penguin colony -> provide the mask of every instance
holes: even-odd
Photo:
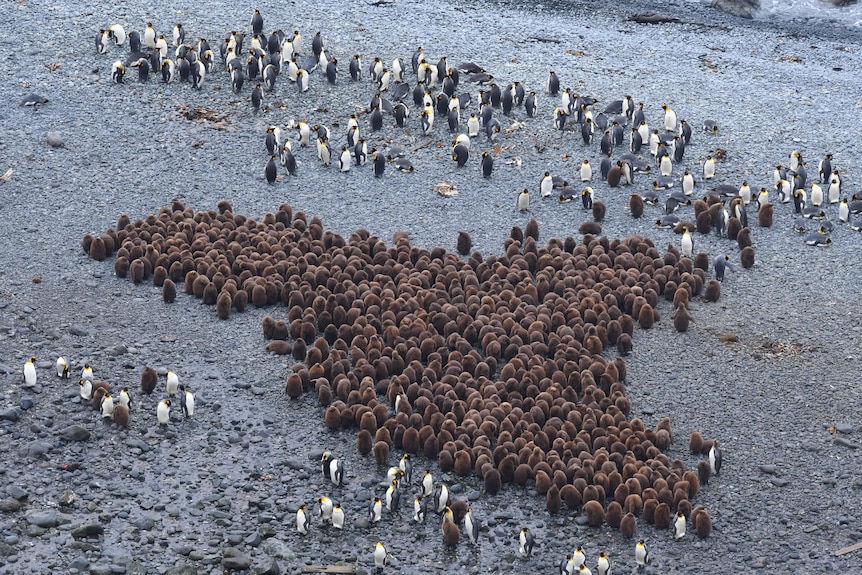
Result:
[[[264,316],[262,327],[268,350],[296,359],[284,389],[292,400],[313,391],[322,407],[327,428],[356,430],[357,451],[388,467],[393,450],[436,462],[441,472],[479,476],[488,495],[498,493],[505,484],[534,482],[550,513],[581,512],[595,528],[606,523],[632,538],[640,521],[670,530],[676,512],[694,518],[693,500],[705,477],[661,453],[674,440],[668,417],[651,430],[638,418],[629,419],[631,405],[625,394],[625,361],[620,357],[610,362],[601,353],[614,348],[623,356],[631,351],[635,323],[648,330],[659,319],[658,300],[670,292],[701,295],[707,273],[671,247],[663,256],[649,239],[634,236],[621,240],[585,235],[582,240],[552,238],[540,247],[538,223],[532,218],[523,229],[515,226],[504,244],[504,255],[484,257],[476,251],[465,259],[442,248],[427,250],[412,246],[408,234],[397,233],[392,246],[360,229],[346,239],[286,204],[258,221],[232,212],[230,202],[221,201],[218,210],[196,212],[178,202],[143,220],[118,219],[118,229],[84,239],[83,248],[98,259],[115,252],[118,276],[138,266],[138,282],[150,277],[184,286],[184,291],[216,306],[221,318],[251,302],[255,306],[282,304],[287,310],[285,319]],[[341,464],[325,461],[324,472],[336,487],[345,479]],[[331,522],[336,500],[325,498],[323,515]],[[394,491],[379,496],[381,510],[370,516],[382,516],[382,507],[390,505]],[[454,541],[455,520],[443,536]],[[348,523],[358,510],[342,509]],[[712,527],[695,530],[706,537]],[[420,496],[432,494],[423,486]]]
[[[117,393],[112,393],[112,387],[109,382],[95,379],[93,369],[89,363],[85,363],[77,382],[77,387],[81,402],[91,405],[93,409],[99,411],[103,421],[113,421],[118,427],[128,428],[132,407],[132,393],[129,387],[124,387]],[[195,403],[195,395],[180,384],[176,374],[168,369],[166,376],[166,398],[158,403],[156,409],[158,423],[165,426],[171,421],[170,410],[172,401],[179,406],[185,420],[194,415]],[[141,390],[148,395],[154,392],[157,385],[157,372],[151,367],[145,367],[141,376]],[[36,387],[38,374],[36,364],[36,356],[32,356],[25,364],[23,368],[24,385],[29,388]],[[62,356],[55,361],[57,377],[63,380],[71,379],[69,362]]]
[[[599,235],[606,207],[590,185],[599,177],[609,188],[632,187],[628,206],[633,217],[642,217],[645,204],[663,210],[657,227],[689,232],[681,247],[685,253],[694,248],[692,232],[716,234],[738,244],[741,267],[753,267],[756,258],[747,216],[754,203],[759,227],[771,227],[777,205],[793,202],[797,218],[794,225],[808,246],[829,247],[835,225],[827,219],[827,207],[838,203],[838,221],[862,232],[862,193],[844,194],[840,173],[829,153],[818,164],[817,182],[809,180],[801,154],[794,150],[773,172],[772,182],[757,189],[746,183],[713,185],[694,202],[692,220],[681,219],[701,183],[720,179],[724,150],[716,148],[702,160],[692,160],[686,150],[693,147],[693,127],[665,102],[661,106],[663,116],[657,127],[647,124],[645,107],[629,96],[609,102],[599,112],[596,99],[561,87],[561,77],[551,70],[544,89],[530,91],[518,80],[502,87],[494,76],[472,61],[452,66],[445,55],[436,60],[419,47],[409,60],[396,56],[389,65],[380,57],[363,59],[358,53],[342,60],[342,74],[338,73],[339,60],[330,52],[321,31],[312,36],[309,53],[298,30],[288,35],[279,29],[266,36],[263,15],[254,11],[248,32],[231,31],[217,45],[222,64],[217,64],[214,50],[205,39],[187,43],[186,27],[176,23],[171,34],[159,34],[150,23],[142,32],[126,30],[118,23],[95,33],[96,53],[105,54],[128,44],[129,55],[112,66],[112,81],[122,84],[127,68],[137,67],[139,81],[148,81],[150,72],[161,72],[162,82],[187,81],[199,89],[205,77],[226,74],[235,93],[250,88],[250,102],[258,111],[265,96],[282,84],[296,83],[300,94],[313,90],[315,72],[329,83],[369,81],[373,88],[370,105],[364,112],[349,115],[343,146],[327,126],[291,120],[285,130],[272,124],[264,135],[268,157],[263,170],[269,183],[276,182],[282,169],[295,176],[299,148],[316,147],[317,163],[325,167],[335,163],[343,173],[370,163],[375,176],[383,176],[388,164],[405,173],[415,170],[404,147],[388,143],[385,152],[370,144],[372,135],[381,129],[385,115],[390,115],[398,128],[410,128],[411,107],[423,135],[434,137],[434,117],[443,117],[454,138],[451,156],[458,166],[466,166],[474,155],[485,178],[492,177],[495,157],[499,159],[505,147],[496,142],[539,120],[539,99],[559,103],[552,111],[554,128],[582,140],[587,151],[598,141],[600,161],[585,159],[573,177],[586,187],[575,191],[567,177],[546,172],[536,190],[542,200],[556,195],[559,203],[567,203],[580,196],[584,209],[592,212],[593,220],[580,224],[579,233]],[[515,197],[516,210],[529,211],[531,191],[524,187]],[[701,127],[706,138],[719,133],[719,122],[704,118]],[[723,262],[715,275],[719,282],[730,265],[721,253],[712,257]],[[471,153],[471,141],[479,136],[491,149]],[[332,118],[333,125],[340,125],[345,118]],[[506,161],[520,165],[520,158],[514,157]],[[635,184],[643,178],[648,190]],[[475,99],[468,85],[478,89]],[[717,296],[715,285],[707,296]],[[642,159],[647,150],[653,161]],[[343,73],[345,59],[350,74]],[[658,195],[667,190],[664,202]],[[653,166],[660,174],[652,178]]]

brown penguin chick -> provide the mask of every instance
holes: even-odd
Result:
[[[499,470],[491,467],[484,475],[484,489],[486,493],[493,495],[497,494],[501,490],[502,484],[501,474]]]
[[[655,323],[655,310],[648,303],[644,303],[641,307],[638,316],[638,323],[642,329],[651,329]]]
[[[740,250],[744,249],[746,247],[751,247],[752,243],[750,235],[751,231],[749,227],[743,227],[739,232],[736,237],[737,242]]]
[[[335,405],[330,405],[325,412],[324,418],[324,422],[327,428],[331,430],[336,430],[340,428],[342,423],[340,409]]]
[[[532,470],[530,466],[525,463],[521,463],[516,467],[514,475],[514,481],[517,485],[522,486],[526,485],[527,481],[532,478]]]
[[[730,218],[727,225],[727,238],[732,241],[736,241],[740,231],[742,227],[741,221],[737,218]]]
[[[621,504],[616,501],[611,501],[608,505],[605,514],[605,522],[611,527],[616,529],[620,527],[623,515],[623,510]]]
[[[690,436],[689,447],[691,454],[700,454],[703,447],[703,437],[701,433],[697,430],[693,430]]]
[[[629,199],[629,210],[633,218],[639,218],[643,216],[644,208],[644,202],[642,196],[638,194],[632,194]]]
[[[656,507],[653,515],[653,519],[656,529],[662,530],[663,529],[668,529],[671,523],[671,519],[670,506],[664,502],[660,502]]]
[[[674,327],[680,333],[687,332],[691,318],[685,306],[680,306],[675,309],[672,315]]]
[[[371,436],[377,432],[377,419],[372,411],[368,410],[361,414],[359,426],[360,430],[367,430]]]
[[[277,355],[289,355],[292,351],[292,346],[289,342],[281,340],[270,341],[266,348],[267,351],[275,353]]]
[[[331,388],[328,384],[324,384],[319,386],[318,391],[318,402],[321,406],[326,407],[331,403],[333,398],[333,394]]]
[[[601,234],[601,225],[594,221],[585,221],[580,225],[578,229],[579,233],[584,235],[589,234],[597,235]]]
[[[373,439],[371,433],[367,430],[364,429],[359,431],[356,438],[357,449],[361,455],[366,456],[371,452]]]
[[[472,247],[472,241],[471,237],[468,232],[464,231],[459,231],[457,241],[456,247],[459,254],[465,256],[469,255],[470,251]]]
[[[535,478],[536,488],[537,492],[541,495],[546,494],[550,488],[552,484],[550,477],[545,471],[540,469],[540,470],[535,471]]]
[[[672,302],[675,309],[681,307],[688,308],[690,296],[690,291],[688,288],[688,284],[684,282],[683,285],[676,289],[673,295]]]
[[[143,260],[139,258],[131,262],[129,271],[129,275],[131,280],[134,284],[139,284],[143,282],[145,278],[145,273],[146,269]],[[95,240],[94,243],[95,246]]]
[[[102,400],[107,394],[106,390],[102,388],[95,388],[94,386],[92,396],[92,406],[94,410],[100,410]]]
[[[219,295],[216,301],[216,309],[218,318],[224,320],[229,318],[232,305],[232,299],[229,292],[223,290]]]
[[[384,465],[388,462],[390,447],[387,442],[378,440],[374,445],[373,449],[375,461],[380,465]]]
[[[643,513],[643,517],[645,521],[649,524],[653,524],[655,520],[655,512],[659,503],[657,499],[651,498],[644,500]]]
[[[153,283],[155,287],[162,287],[165,281],[168,277],[167,269],[163,266],[156,266],[153,272]]]
[[[524,233],[522,229],[518,226],[513,226],[510,231],[509,237],[513,240],[519,242],[523,242],[524,237]]]
[[[302,394],[303,389],[302,380],[299,374],[293,373],[288,376],[285,387],[286,394],[292,399],[298,399]]]
[[[698,462],[697,468],[698,474],[698,478],[700,485],[707,485],[711,476],[711,467],[708,461],[702,460]]]
[[[463,449],[455,452],[454,463],[454,470],[456,474],[463,477],[469,475],[472,471],[472,465],[470,453]]]
[[[442,525],[443,541],[445,546],[452,547],[457,545],[460,539],[460,529],[453,521],[444,521]]]
[[[574,510],[580,507],[581,503],[581,495],[577,488],[571,484],[567,484],[562,487],[560,491],[561,498],[565,502],[568,509],[570,510]]]
[[[606,207],[604,203],[598,200],[594,200],[592,207],[593,218],[595,222],[601,222],[605,217],[606,211]]]
[[[773,226],[774,214],[774,205],[770,203],[762,204],[758,212],[758,223],[761,227],[765,227],[767,228]]]
[[[583,507],[584,514],[586,515],[588,524],[591,527],[599,527],[603,524],[605,517],[604,508],[598,501],[592,500],[586,502]]]
[[[96,261],[104,261],[107,257],[107,252],[105,242],[102,237],[93,237],[89,244],[89,257]]]
[[[712,225],[712,216],[707,209],[696,216],[696,231],[702,234],[706,235],[711,231]]]
[[[155,369],[150,366],[146,366],[142,371],[141,376],[141,388],[144,394],[150,394],[154,391],[157,384],[157,373]]]
[[[709,258],[708,254],[704,251],[699,251],[696,255],[694,259],[694,267],[698,269],[702,269],[704,271],[708,271],[709,265]],[[692,229],[691,227],[687,229]]]
[[[233,297],[233,305],[237,312],[240,313],[244,312],[247,307],[248,301],[248,293],[243,290],[239,290]]]
[[[450,451],[444,446],[444,450],[443,448],[438,455],[438,465],[443,472],[447,472],[452,470],[454,466],[454,458],[452,452]]]
[[[550,514],[555,515],[561,510],[562,502],[559,489],[556,485],[552,485],[548,490],[546,494],[546,509]]]
[[[113,411],[113,419],[115,423],[119,426],[124,428],[128,427],[129,417],[129,408],[125,405],[119,404],[114,406]]]
[[[622,519],[620,523],[620,531],[623,536],[627,539],[631,539],[634,535],[636,531],[636,517],[631,513],[627,513]]]
[[[623,174],[622,169],[620,166],[620,162],[617,162],[617,164],[611,167],[608,171],[606,179],[609,186],[612,187],[619,187],[621,179]]]
[[[402,436],[402,448],[405,452],[413,454],[417,453],[420,448],[420,444],[419,431],[414,427],[408,427],[404,432]],[[468,466],[469,464],[469,454],[468,456]]]
[[[632,339],[630,335],[626,333],[622,333],[617,340],[617,353],[621,356],[626,356],[631,353],[633,347],[633,343]]]
[[[292,354],[295,360],[301,362],[305,360],[307,353],[307,347],[305,341],[301,338],[297,338],[294,343],[292,347]]]
[[[707,302],[713,302],[718,301],[720,297],[721,285],[719,281],[714,278],[707,283],[702,301]]]
[[[710,515],[704,507],[703,510],[697,514],[695,524],[695,529],[699,538],[704,539],[710,535],[712,530],[712,523]]]
[[[535,218],[531,218],[527,223],[524,230],[524,238],[532,238],[536,241],[540,240],[539,239],[539,228],[537,220]]]
[[[163,282],[162,289],[162,295],[164,303],[172,303],[175,301],[177,293],[176,284],[171,279],[167,279]]]
[[[128,258],[125,256],[118,256],[115,261],[114,269],[115,275],[119,278],[123,278],[127,277],[129,270],[130,264]]]

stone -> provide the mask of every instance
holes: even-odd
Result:
[[[69,569],[76,569],[79,571],[86,571],[89,567],[89,562],[85,556],[79,556],[72,561],[69,565]]]
[[[19,419],[23,411],[19,406],[13,406],[0,411],[0,420],[5,420],[14,422]]]
[[[64,146],[64,142],[62,137],[60,133],[56,131],[49,131],[46,136],[46,140],[49,146],[53,148],[59,148]]]
[[[853,449],[859,448],[859,444],[858,444],[843,437],[836,437],[832,440],[834,444]]]
[[[40,457],[46,455],[51,449],[51,445],[47,443],[38,441],[33,441],[21,447],[18,452],[21,456]]]
[[[101,536],[104,532],[104,527],[99,524],[84,524],[86,525],[81,525],[72,529],[71,536],[75,539],[81,539]]]
[[[843,422],[841,423],[836,423],[834,427],[837,432],[845,434],[850,434],[856,431],[856,427],[852,424]]]
[[[90,431],[79,425],[75,424],[61,429],[58,433],[62,438],[68,441],[87,441],[90,437]]]
[[[273,537],[265,540],[263,544],[263,548],[267,554],[273,557],[287,561],[294,561],[296,558],[296,553],[282,540]]]
[[[28,524],[43,528],[48,528],[55,527],[58,523],[58,516],[56,512],[52,510],[42,510],[34,509],[26,513],[25,518]]]
[[[281,575],[281,569],[275,558],[271,558],[267,564],[263,566],[257,567],[252,571],[253,575]]]
[[[248,569],[251,564],[251,558],[247,555],[243,553],[238,549],[234,547],[228,547],[223,550],[222,565],[226,571],[240,571]]]
[[[23,507],[23,503],[19,500],[15,498],[6,498],[0,499],[0,512],[8,513],[17,512]]]
[[[767,474],[773,475],[777,473],[777,467],[773,464],[763,464],[759,466],[760,471]]]
[[[777,487],[783,487],[789,484],[790,482],[788,479],[779,477],[772,477],[771,480],[772,484],[776,486]]]
[[[181,565],[169,568],[165,573],[165,575],[198,575],[198,571],[196,567],[192,565]]]

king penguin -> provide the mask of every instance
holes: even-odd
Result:
[[[343,509],[340,503],[336,503],[333,508],[331,518],[331,522],[333,527],[337,529],[343,529],[345,520],[345,514]]]
[[[599,555],[597,566],[598,575],[610,575],[610,563],[608,558],[606,552],[602,551]]]
[[[70,375],[67,361],[62,357],[57,357],[56,364],[57,376],[65,379],[69,379]]]
[[[369,521],[372,523],[376,523],[382,520],[382,508],[383,506],[382,501],[379,497],[375,497],[372,501],[369,507]]]
[[[650,559],[648,551],[645,545],[644,540],[640,540],[636,545],[635,552],[635,557],[638,568],[643,568],[649,563]]]
[[[160,425],[167,425],[170,420],[170,413],[171,399],[165,399],[158,404],[157,409],[157,420]]]
[[[386,491],[385,496],[386,507],[388,512],[392,513],[397,512],[400,500],[400,493],[398,489],[398,479],[393,479]]]
[[[297,531],[301,534],[307,534],[309,525],[309,521],[308,517],[306,513],[306,505],[300,505],[296,513],[296,527]]]
[[[681,240],[681,254],[685,257],[689,258],[693,257],[693,240],[686,226],[683,226],[683,234]]]
[[[674,539],[676,540],[680,539],[685,536],[686,526],[686,519],[684,513],[678,512],[675,519],[674,524]]]
[[[476,545],[478,542],[478,526],[477,522],[473,518],[472,508],[468,507],[467,511],[464,517],[465,532],[473,545]]]
[[[273,184],[276,180],[277,174],[276,155],[271,155],[265,167],[265,175],[266,179],[269,184]]]
[[[193,393],[185,389],[184,386],[179,386],[180,399],[182,411],[185,418],[191,417],[194,415],[195,403],[195,397]]]
[[[319,513],[323,521],[330,521],[332,516],[333,506],[333,502],[328,498],[324,496],[316,498],[319,505]]]
[[[110,394],[106,394],[101,401],[100,409],[102,418],[113,418],[114,403],[113,398]]]
[[[373,553],[373,557],[375,565],[376,570],[379,574],[381,572],[388,562],[388,554],[383,544],[379,540],[376,544],[375,549]]]
[[[36,365],[35,367],[36,356],[31,356],[29,360],[25,364],[23,369],[24,383],[26,387],[35,387],[37,380]]]
[[[521,529],[519,539],[519,553],[525,558],[530,556],[534,545],[534,539],[533,535],[530,531],[530,529],[525,527]]]
[[[715,440],[709,451],[708,458],[712,474],[716,476],[719,475],[722,463],[722,450],[717,439]]]
[[[414,498],[414,521],[418,523],[423,523],[427,512],[427,499],[422,496],[418,496]]]
[[[335,485],[340,487],[343,483],[343,465],[339,459],[333,457],[329,451],[325,451],[322,456],[323,472],[324,478],[330,480]]]

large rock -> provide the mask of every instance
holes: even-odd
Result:
[[[80,425],[74,424],[60,430],[59,435],[64,439],[68,441],[87,441],[90,437],[90,431]]]
[[[0,420],[17,421],[20,417],[23,411],[19,406],[12,406],[14,407],[9,407],[0,411]]]
[[[251,558],[247,555],[243,553],[238,549],[234,547],[226,547],[223,552],[223,557],[222,564],[225,570],[232,571],[240,571],[248,569],[251,564]]]
[[[755,11],[760,9],[760,0],[713,0],[711,6],[715,8],[743,18],[752,18]]]
[[[28,511],[25,516],[28,524],[43,528],[50,528],[55,527],[58,523],[58,516],[56,512],[52,510],[36,510]]]
[[[84,524],[86,525],[81,525],[72,529],[71,536],[75,539],[82,539],[101,536],[104,531],[104,527],[99,524]]]

